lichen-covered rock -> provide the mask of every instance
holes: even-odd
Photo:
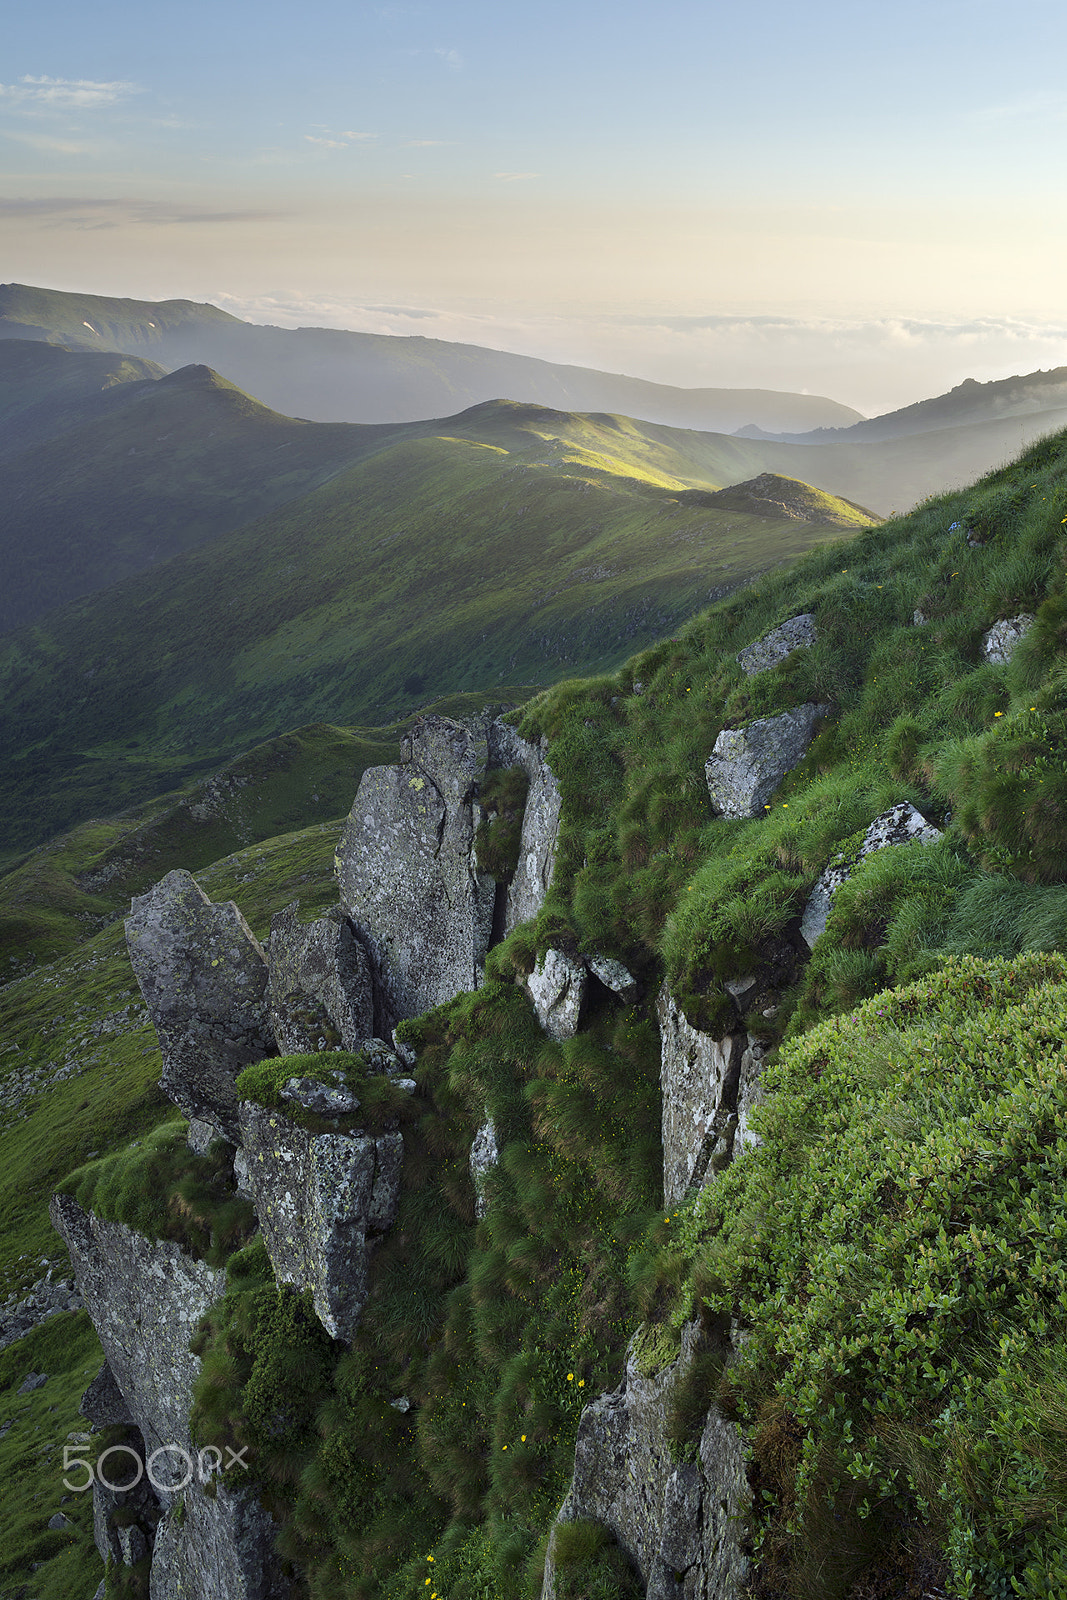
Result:
[[[286,1080],[280,1091],[280,1098],[316,1115],[324,1117],[336,1117],[353,1115],[361,1103],[355,1093],[343,1081],[340,1074],[332,1074],[324,1071],[321,1078],[295,1077]]]
[[[721,1168],[730,1159],[736,1126],[737,1095],[746,1036],[734,1033],[718,1039],[691,1026],[664,984],[657,999],[657,1011],[661,1040],[661,1081],[664,1202],[667,1207],[677,1204],[692,1186],[700,1186],[710,1172]]]
[[[186,1491],[182,1511],[172,1507],[156,1532],[150,1579],[150,1600],[288,1600],[293,1590],[283,1575],[273,1547],[278,1529],[254,1493],[217,1484],[211,1497],[197,1486]]]
[[[489,1208],[485,1192],[485,1177],[499,1162],[499,1152],[495,1125],[490,1117],[478,1130],[472,1143],[469,1161],[472,1180],[475,1191],[475,1209],[477,1218],[481,1219]]]
[[[813,614],[800,614],[782,624],[758,641],[739,652],[736,658],[746,675],[753,676],[775,667],[797,648],[809,648],[815,643],[816,633]]]
[[[340,910],[308,924],[298,922],[296,903],[272,917],[268,954],[271,1018],[280,1054],[311,1053],[334,1042],[346,1050],[353,1050],[374,1031],[373,981],[369,957]]]
[[[498,767],[522,766],[530,780],[521,830],[518,865],[507,893],[504,926],[505,937],[520,924],[536,917],[543,904],[552,880],[562,807],[562,800],[557,780],[548,765],[545,752],[546,740],[536,746],[520,738],[513,728],[497,719],[488,730],[491,765]]]
[[[82,1209],[72,1197],[60,1194],[52,1198],[50,1212],[53,1224],[67,1246],[78,1286],[103,1348],[107,1364],[149,1453],[172,1442],[188,1446],[188,1419],[200,1363],[188,1346],[205,1311],[224,1292],[225,1274],[186,1254],[173,1242],[148,1239],[121,1223],[106,1221]]]
[[[812,742],[818,720],[830,712],[829,705],[809,703],[775,717],[759,719],[741,729],[722,729],[704,767],[713,808],[725,817],[748,818],[760,815],[786,774],[800,762]]]
[[[623,963],[614,958],[596,954],[584,958],[589,971],[604,985],[622,998],[630,999],[635,996],[637,989],[636,980]]]
[[[1035,621],[1034,615],[1026,613],[1012,618],[999,620],[983,637],[983,653],[987,661],[994,664],[1005,664],[1010,661],[1016,647]]]
[[[587,975],[585,965],[557,949],[549,949],[539,960],[535,968],[526,979],[526,986],[541,1026],[550,1038],[560,1041],[573,1037],[577,1031],[580,1011],[585,991]]]
[[[736,1429],[712,1406],[703,1430],[696,1464],[675,1462],[669,1438],[673,1391],[691,1363],[701,1341],[696,1323],[683,1330],[681,1353],[675,1362],[650,1377],[642,1377],[635,1358],[636,1339],[628,1353],[624,1382],[617,1391],[601,1396],[583,1411],[576,1442],[574,1476],[556,1521],[593,1520],[608,1528],[636,1565],[650,1600],[739,1600],[747,1574],[743,1520],[750,1500],[741,1441]],[[552,1531],[541,1600],[558,1600]]]
[[[188,1117],[209,1122],[232,1143],[237,1136],[235,1079],[244,1067],[277,1052],[265,1004],[268,975],[265,954],[233,902],[214,906],[188,872],[176,869],[133,903],[125,924],[131,964],[158,1035],[163,1062],[162,1087]]]
[[[493,878],[477,870],[474,838],[478,820],[477,794],[488,756],[485,726],[461,724],[440,716],[419,719],[397,766],[369,768],[364,773],[338,848],[336,861],[342,904],[371,955],[379,989],[380,1031],[387,1031],[403,1018],[416,1015],[480,985],[492,931],[496,887]]]
[[[369,1291],[368,1261],[376,1238],[393,1224],[398,1202],[403,1144],[400,1132],[373,1135],[312,1133],[290,1122],[281,1112],[243,1101],[240,1108],[241,1140],[245,1158],[242,1179],[254,1201],[263,1237],[278,1281],[311,1290],[314,1309],[328,1335],[350,1342]]]
[[[862,842],[855,854],[845,859],[833,862],[825,869],[811,892],[801,923],[801,933],[810,949],[825,929],[835,892],[850,876],[859,862],[876,851],[917,841],[923,844],[933,843],[942,837],[941,831],[932,825],[909,802],[901,802],[874,820],[867,829]]]
[[[52,1221],[68,1248],[75,1276],[112,1373],[143,1440],[146,1464],[160,1450],[154,1466],[155,1497],[167,1513],[155,1539],[150,1584],[151,1600],[286,1600],[290,1590],[279,1574],[273,1548],[277,1528],[252,1492],[218,1487],[214,1496],[203,1492],[198,1454],[188,1432],[194,1385],[201,1364],[188,1347],[205,1311],[224,1289],[225,1274],[189,1257],[173,1242],[149,1240],[120,1223],[108,1222],[84,1211],[71,1196],[56,1195],[51,1204]],[[166,1487],[170,1472],[184,1476],[187,1468],[178,1451],[186,1451],[195,1470],[180,1499]]]

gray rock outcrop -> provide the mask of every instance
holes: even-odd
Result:
[[[596,954],[583,958],[590,973],[609,989],[623,998],[630,999],[636,995],[637,989],[636,980],[623,963],[614,958]]]
[[[712,753],[705,765],[705,774],[713,807],[721,815],[732,818],[748,818],[759,816],[785,776],[801,761],[813,739],[818,721],[831,710],[829,705],[809,703],[775,717],[759,719],[739,729],[723,729],[717,737]]]
[[[188,872],[176,869],[145,894],[134,899],[125,926],[131,964],[158,1035],[163,1063],[161,1086],[189,1118],[207,1122],[232,1143],[237,1137],[236,1077],[245,1066],[277,1053],[266,1004],[268,972],[265,954],[233,902],[214,906]]]
[[[560,1041],[573,1037],[577,1030],[580,1011],[586,988],[587,972],[585,964],[556,949],[549,949],[538,961],[536,966],[526,979],[526,987],[543,1030],[553,1040]]]
[[[513,728],[497,719],[489,728],[489,747],[492,764],[497,767],[522,766],[530,780],[521,830],[518,866],[507,892],[504,926],[505,937],[522,923],[535,918],[543,904],[552,881],[562,808],[562,800],[558,783],[547,762],[545,739],[536,746],[520,738]]]
[[[368,956],[339,909],[307,925],[298,922],[296,903],[272,917],[268,955],[271,1019],[280,1054],[311,1053],[335,1041],[345,1050],[354,1050],[374,1032],[373,979]],[[326,1027],[315,1017],[319,1013]]]
[[[133,1424],[133,1416],[106,1360],[83,1394],[80,1403],[81,1414],[97,1429],[118,1425],[129,1426]]]
[[[983,654],[986,660],[993,664],[1005,664],[1009,662],[1019,642],[1034,624],[1035,618],[1033,614],[1025,613],[1012,618],[1002,619],[995,623],[983,637]]]
[[[800,614],[782,624],[758,641],[739,652],[736,658],[746,676],[753,676],[775,667],[797,648],[810,648],[816,641],[815,620],[813,614]]]
[[[860,862],[876,851],[917,841],[923,844],[934,843],[943,836],[940,830],[928,823],[918,810],[908,802],[901,802],[874,820],[867,829],[862,842],[853,856],[835,860],[826,867],[812,890],[802,918],[800,932],[810,949],[824,931],[835,892],[850,876]]]
[[[369,1291],[368,1262],[376,1237],[393,1224],[398,1203],[403,1144],[400,1132],[371,1135],[310,1133],[276,1111],[243,1101],[240,1108],[241,1140],[245,1162],[242,1180],[254,1202],[263,1236],[278,1281],[311,1290],[314,1308],[326,1332],[336,1339],[351,1340]]]
[[[70,1196],[55,1195],[50,1206],[53,1224],[67,1245],[78,1286],[102,1344],[108,1364],[143,1441],[146,1468],[157,1451],[153,1472],[155,1497],[165,1514],[154,1541],[150,1586],[152,1600],[286,1600],[290,1589],[278,1572],[273,1551],[276,1526],[251,1492],[212,1483],[213,1494],[206,1493],[189,1429],[194,1384],[201,1364],[188,1345],[206,1309],[222,1293],[226,1275],[184,1254],[175,1243],[147,1239],[122,1224],[105,1221],[85,1211]],[[165,1486],[186,1474],[182,1450],[195,1468],[180,1498]]]
[[[371,956],[378,984],[378,1032],[386,1035],[398,1020],[423,1012],[480,983],[492,932],[496,887],[492,878],[478,871],[473,841],[478,822],[477,790],[486,769],[488,750],[484,725],[458,723],[444,717],[425,717],[418,721],[397,767],[369,768],[364,773],[338,848],[336,861],[342,904]]]
[[[744,1548],[744,1519],[750,1500],[741,1441],[736,1429],[712,1406],[704,1427],[695,1464],[674,1461],[669,1438],[672,1392],[691,1363],[699,1343],[696,1324],[684,1329],[681,1353],[675,1362],[649,1378],[641,1376],[631,1343],[622,1387],[597,1399],[583,1411],[576,1442],[574,1475],[556,1523],[589,1519],[607,1527],[633,1561],[652,1600],[739,1600],[749,1567]],[[552,1533],[541,1600],[555,1600],[558,1593]]]
[[[737,1100],[746,1035],[738,1032],[718,1039],[691,1026],[664,984],[656,1003],[661,1040],[661,1080],[664,1205],[669,1208],[682,1199],[691,1187],[699,1187],[710,1172],[720,1169],[730,1160],[737,1123]]]

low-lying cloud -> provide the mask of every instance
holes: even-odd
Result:
[[[416,335],[510,350],[558,362],[594,367],[685,387],[757,388],[827,395],[872,416],[944,392],[970,377],[982,382],[1067,364],[1067,322],[987,317],[955,321],[901,317],[870,318],[651,314],[532,316],[350,301],[331,296],[279,292],[252,297],[216,294],[211,297],[230,312],[256,322],[287,326],[329,326],[397,336]]]
[[[0,197],[0,216],[39,224],[45,227],[85,230],[134,226],[149,227],[178,225],[234,223],[281,220],[289,214],[280,210],[252,209],[215,209],[189,204],[131,199],[57,197],[39,198]]]

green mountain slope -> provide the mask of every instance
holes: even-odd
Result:
[[[154,363],[109,352],[73,352],[55,346],[16,340],[0,341],[0,460],[58,435],[82,422],[106,413],[111,407],[127,403],[126,387],[164,376],[163,369]]]
[[[0,651],[0,779],[9,849],[33,844],[59,828],[149,796],[220,763],[235,743],[247,745],[304,721],[379,723],[407,713],[428,696],[500,683],[553,681],[564,673],[613,666],[642,641],[658,637],[720,593],[868,518],[842,503],[836,528],[795,520],[775,505],[728,512],[686,498],[687,483],[664,469],[686,465],[676,453],[645,445],[641,465],[617,453],[626,423],[552,416],[536,409],[501,405],[452,424],[471,431],[403,438],[341,473],[293,505],[46,617],[37,628],[10,636]]]
[[[21,626],[57,606],[231,531],[271,508],[296,498],[373,448],[388,430],[342,424],[312,424],[274,414],[206,367],[189,367],[166,377],[153,368],[137,381],[146,363],[128,361],[101,395],[85,396],[73,404],[56,403],[57,380],[46,397],[24,407],[9,434],[24,443],[30,429],[45,438],[0,460],[0,554],[4,575],[0,631]],[[116,368],[116,357],[86,357],[41,346],[0,344],[0,369],[6,351],[40,353],[50,371],[60,356],[68,389],[87,379],[82,366]],[[29,373],[24,386],[13,371],[6,392],[32,396],[47,385],[39,372]]]
[[[555,685],[525,707],[521,732],[544,739],[565,800],[555,880],[541,916],[491,952],[485,987],[405,1026],[417,1052],[418,1120],[406,1128],[401,1219],[373,1256],[373,1293],[351,1349],[330,1348],[311,1374],[276,1331],[277,1289],[251,1251],[234,1260],[228,1309],[201,1342],[213,1423],[255,1440],[255,1455],[311,1600],[397,1600],[413,1593],[537,1600],[551,1521],[569,1484],[582,1404],[618,1387],[631,1337],[643,1376],[663,1373],[696,1319],[711,1345],[671,1408],[669,1445],[679,1463],[693,1462],[712,1400],[743,1429],[754,1496],[754,1593],[784,1600],[935,1594],[1056,1600],[1067,1590],[1064,1411],[1067,1388],[1067,1073],[1067,433],[979,483],[823,548],[723,599],[613,673]],[[153,1088],[160,1064],[116,927],[85,927],[84,943],[0,990],[0,1272],[13,1288],[64,1262],[45,1215],[49,1191],[74,1166],[73,1188],[140,1208],[184,1195],[149,1193],[152,1126],[175,1116]],[[0,1475],[11,1512],[0,1581],[57,1600],[72,1594],[73,1551],[93,1574],[89,1516],[50,1542],[58,1452],[96,1354],[84,1317],[57,1318],[0,1363]],[[667,1212],[658,1183],[656,998],[665,979],[695,1026],[745,1030],[766,1049],[762,1142]],[[816,740],[757,819],[713,815],[703,765],[719,733],[811,700],[833,706]],[[335,824],[313,824],[248,846],[198,874],[212,899],[235,898],[261,936],[273,911],[296,899],[310,918],[331,902]],[[577,1037],[558,1045],[541,1034],[517,980],[548,947],[617,955],[638,980],[634,1001],[596,990]],[[611,1539],[578,1525],[561,1562],[571,1593],[622,1597],[631,1579]],[[800,612],[814,617],[816,641],[755,678],[744,676],[736,654]],[[872,819],[906,801],[942,831],[940,839],[855,855]],[[853,867],[810,954],[797,929],[813,884],[842,855]],[[467,1166],[473,1134],[489,1114],[501,1135],[486,1217],[476,1220]],[[1035,617],[1008,662],[986,660],[982,640],[998,619]],[[712,1337],[733,1323],[745,1336],[727,1373]],[[260,764],[243,803],[268,813],[270,776]],[[18,1394],[30,1369],[51,1374],[41,1396]],[[86,839],[66,845],[79,872],[92,851]],[[731,986],[750,996],[744,1017],[732,1011]],[[326,762],[334,733],[307,737]],[[278,1437],[277,1416],[306,1418]]]
[[[182,301],[144,302],[65,293],[15,284],[0,285],[0,338],[49,339],[86,349],[109,348],[152,359],[171,369],[191,363],[210,364],[278,410],[323,421],[379,422],[447,415],[494,397],[508,396],[577,411],[605,410],[649,418],[669,424],[728,432],[752,422],[773,430],[849,425],[860,417],[853,409],[819,397],[761,390],[683,389],[479,347],[417,337],[395,337],[316,328],[284,329],[247,324],[211,306]]]

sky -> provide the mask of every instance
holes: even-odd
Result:
[[[1067,87],[1067,10],[1060,0],[880,0],[767,0],[762,4],[574,0],[515,6],[501,0],[439,0],[416,4],[211,0],[44,0],[9,10],[0,44],[0,279],[110,295],[208,300],[250,320],[451,338],[691,386],[759,387],[827,394],[871,415],[956,385],[1067,364]]]

